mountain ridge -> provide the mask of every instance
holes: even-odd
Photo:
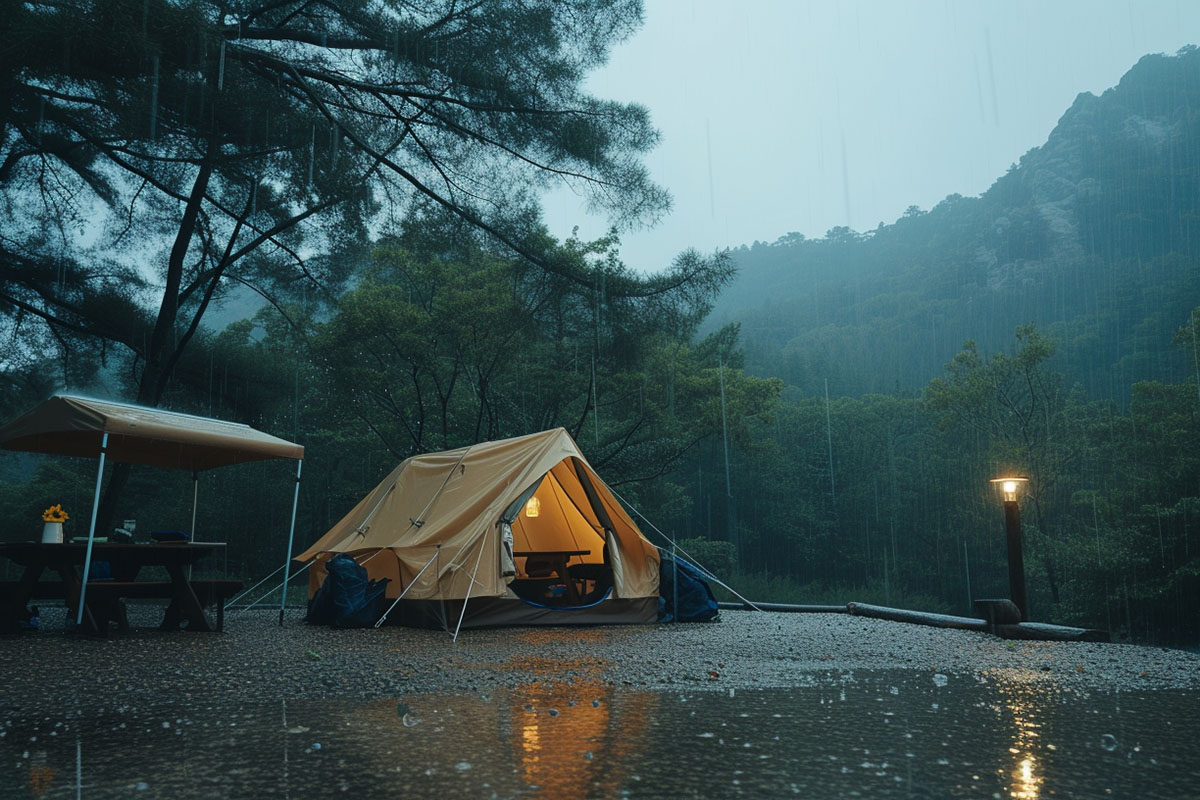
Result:
[[[1033,322],[1059,342],[1057,367],[1095,396],[1125,402],[1135,380],[1182,380],[1187,363],[1170,345],[1171,334],[1200,299],[1200,51],[1191,45],[1172,56],[1147,54],[1105,93],[1080,93],[1042,144],[1030,150],[978,198],[952,194],[928,212],[911,207],[900,219],[865,234],[835,227],[821,240],[790,233],[771,243],[733,249],[741,273],[715,306],[711,324],[741,323],[749,371],[780,376],[803,392],[816,393],[827,378],[840,395],[919,390],[971,338],[985,351],[1009,350],[1015,326]]]

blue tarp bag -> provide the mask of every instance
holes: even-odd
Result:
[[[701,571],[696,567],[682,558],[674,558],[670,553],[660,549],[659,622],[701,622],[713,620],[718,614],[717,602]],[[678,589],[674,588],[676,575],[678,576]],[[678,608],[674,608],[677,600]]]
[[[385,590],[388,579],[368,580],[366,569],[347,554],[339,553],[326,563],[327,578],[310,602],[306,622],[313,624],[323,624],[341,628],[368,627],[374,624],[384,612]]]

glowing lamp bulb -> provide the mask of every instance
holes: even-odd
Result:
[[[535,496],[530,497],[525,506],[525,515],[529,518],[535,518],[539,516],[540,510],[540,500]]]
[[[1005,502],[1015,502],[1019,492],[1024,484],[1028,482],[1028,478],[1017,476],[1012,477],[1008,477],[992,479],[991,483],[997,486],[1001,492]]]

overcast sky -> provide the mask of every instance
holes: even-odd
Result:
[[[1079,92],[1103,93],[1146,53],[1174,53],[1185,44],[1200,43],[1200,0],[645,0],[646,21],[639,34],[613,51],[609,65],[588,80],[593,95],[647,105],[664,141],[645,159],[654,178],[672,192],[675,208],[654,228],[622,235],[624,261],[639,270],[659,270],[687,246],[704,251],[774,239],[793,231],[820,238],[832,226],[847,225],[861,232],[895,220],[911,204],[927,210],[949,194],[979,195],[1026,151],[1042,143]],[[561,190],[545,197],[545,219],[554,234],[564,239],[577,224],[584,238],[602,236],[609,223],[586,213],[580,198]]]

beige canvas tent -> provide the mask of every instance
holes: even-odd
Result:
[[[372,578],[390,578],[386,596],[400,600],[388,619],[408,624],[451,628],[506,624],[574,624],[654,621],[657,615],[659,555],[586,460],[569,434],[561,429],[408,458],[296,560],[313,562],[309,593],[315,593],[325,578],[324,562],[335,553],[351,553]],[[511,555],[505,538],[511,529]]]

